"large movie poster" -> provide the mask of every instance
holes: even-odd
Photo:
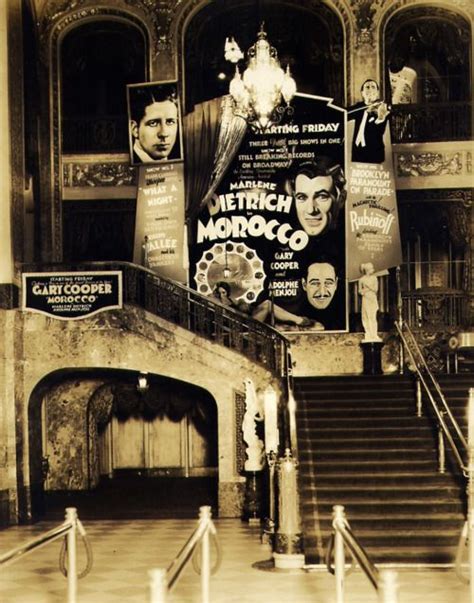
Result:
[[[255,318],[273,323],[281,330],[339,331],[347,329],[344,206],[346,195],[345,164],[345,109],[335,106],[327,98],[298,95],[293,101],[294,115],[262,133],[248,129],[239,150],[209,204],[200,214],[195,225],[191,267],[191,283],[203,294],[212,295],[250,314]]]
[[[361,278],[361,266],[370,262],[377,274],[402,263],[399,227],[389,125],[389,111],[384,102],[379,99],[379,89],[376,81],[369,79],[362,85],[361,94],[363,100],[348,110],[348,139],[351,144],[347,171],[348,191],[346,215],[348,256],[347,277],[349,281]]]
[[[184,185],[183,164],[179,162],[140,167],[137,198],[134,250],[134,263],[140,264],[151,269],[160,275],[185,283],[186,279],[184,241]]]
[[[130,163],[138,167],[139,173],[134,244],[134,262],[145,266],[160,275],[185,283],[187,279],[186,267],[188,254],[184,249],[184,182],[182,129],[177,81],[161,81],[127,85],[127,94],[129,119]]]

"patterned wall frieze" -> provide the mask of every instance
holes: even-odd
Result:
[[[449,142],[403,143],[392,145],[397,190],[426,188],[431,189],[468,189],[472,187],[473,178],[472,151],[468,142],[464,141],[453,141]]]
[[[95,163],[88,161],[66,161],[63,162],[63,186],[67,188],[82,187],[113,187],[134,186],[137,182],[137,169],[133,167],[127,162],[114,163],[109,161],[103,161]]]
[[[419,153],[407,152],[407,153],[396,153],[396,173],[397,177],[411,177],[409,176],[421,177],[451,175],[460,175],[463,173],[469,173],[472,166],[472,161],[469,152],[448,152],[444,153],[438,152],[425,152]]]

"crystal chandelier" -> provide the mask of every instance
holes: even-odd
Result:
[[[263,132],[272,125],[279,123],[285,114],[291,114],[293,110],[290,103],[296,92],[296,84],[290,73],[289,67],[284,71],[279,62],[276,49],[269,44],[263,23],[255,44],[250,47],[247,53],[248,57],[248,64],[242,76],[237,64],[235,74],[230,84],[229,91],[234,101],[234,113],[246,119],[252,130]]]

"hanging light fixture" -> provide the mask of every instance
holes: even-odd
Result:
[[[145,393],[149,388],[149,386],[147,376],[148,374],[145,370],[138,375],[138,378],[137,389],[139,393]]]
[[[296,92],[296,84],[290,73],[288,65],[285,72],[279,62],[276,49],[269,44],[263,22],[256,43],[250,47],[247,53],[248,57],[247,67],[242,75],[237,64],[234,77],[231,81],[229,91],[234,101],[234,113],[244,118],[253,130],[263,132],[272,125],[279,123],[285,114],[291,114],[293,110],[290,103]]]

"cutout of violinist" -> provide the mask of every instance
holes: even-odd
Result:
[[[368,79],[361,85],[361,92],[363,100],[350,107],[348,113],[348,119],[354,121],[354,130],[352,144],[352,162],[375,163],[379,164],[384,162],[385,156],[384,134],[388,121],[389,110],[387,104],[379,99],[379,87],[377,82],[372,79]]]

